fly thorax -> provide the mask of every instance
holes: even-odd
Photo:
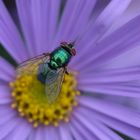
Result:
[[[49,65],[52,69],[56,69],[60,67],[57,63],[56,61],[52,60],[50,60]]]
[[[62,67],[66,65],[67,65],[70,60],[71,56],[66,50],[62,48],[59,48],[55,50],[51,55],[50,66],[55,69]]]

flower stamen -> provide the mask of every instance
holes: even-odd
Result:
[[[55,102],[51,104],[49,103],[45,93],[45,85],[43,84],[38,80],[36,75],[29,75],[25,74],[18,76],[17,77],[15,81],[10,83],[10,85],[12,89],[12,93],[13,101],[11,105],[11,107],[15,109],[19,112],[20,116],[27,118],[27,120],[31,123],[33,123],[33,126],[36,127],[40,124],[46,125],[50,125],[58,126],[61,120],[62,121],[68,122],[69,120],[70,115],[74,107],[78,105],[76,98],[80,93],[76,88],[77,84],[76,80],[75,79],[75,75],[72,73],[68,74],[70,75],[65,74],[64,79],[61,90],[58,97]]]

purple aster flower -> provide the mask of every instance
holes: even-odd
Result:
[[[105,140],[119,140],[123,138],[114,132],[117,131],[136,139],[140,139],[140,115],[137,109],[123,105],[120,100],[120,97],[139,98],[140,87],[134,82],[140,79],[139,65],[122,68],[106,68],[107,63],[117,57],[140,44],[140,27],[139,29],[140,16],[137,16],[112,33],[106,34],[113,24],[127,8],[132,0],[114,0],[107,3],[105,7],[99,7],[102,5],[95,0],[69,0],[65,1],[57,0],[16,0],[16,4],[19,21],[12,19],[2,0],[0,2],[0,42],[14,59],[19,64],[25,60],[37,56],[42,53],[51,52],[59,45],[61,41],[75,41],[77,54],[72,60],[68,67],[71,73],[65,76],[60,94],[57,100],[51,105],[46,101],[44,87],[33,73],[26,75],[26,71],[30,71],[30,67],[24,67],[23,74],[18,75],[15,67],[10,64],[4,59],[0,57],[0,80],[1,84],[0,89],[0,140],[43,140],[47,139],[56,140],[94,140],[98,139]]]

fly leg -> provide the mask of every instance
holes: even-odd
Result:
[[[64,68],[65,73],[68,75],[69,75],[69,73],[66,66]]]
[[[50,56],[50,53],[43,53],[44,56]]]

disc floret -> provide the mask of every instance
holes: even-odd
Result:
[[[58,97],[55,102],[51,103],[52,104],[49,103],[45,93],[45,85],[40,82],[36,77],[36,75],[28,75],[24,74],[17,77],[15,81],[10,83],[10,84],[12,91],[13,103],[12,101],[11,107],[15,109],[19,112],[20,116],[25,117],[29,122],[33,123],[34,127],[36,127],[41,124],[46,125],[51,125],[58,126],[58,124],[62,121],[68,122],[72,111],[73,107],[77,106],[77,98],[76,98],[80,93],[76,88],[77,84],[74,73],[70,73],[69,75],[65,74],[64,79],[59,96]]]

